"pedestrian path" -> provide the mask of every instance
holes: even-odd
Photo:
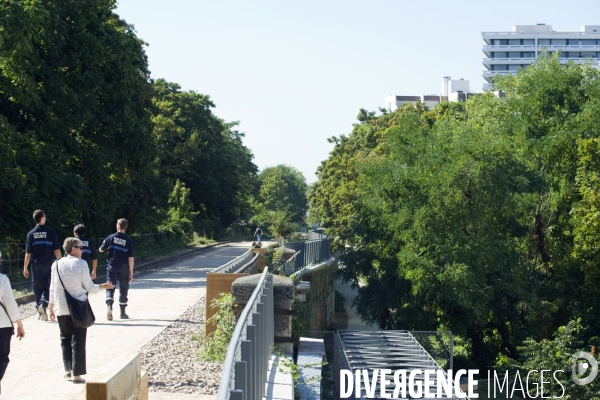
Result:
[[[90,302],[96,316],[96,323],[88,329],[86,350],[88,374],[83,377],[90,380],[116,360],[128,355],[134,356],[138,350],[174,321],[205,294],[207,272],[231,260],[247,251],[251,243],[244,242],[231,244],[202,253],[183,261],[176,261],[173,265],[156,272],[135,276],[129,291],[129,304],[127,311],[131,320],[118,319],[119,310],[115,310],[115,319],[109,323],[106,319],[105,291],[90,295]],[[2,381],[0,399],[71,400],[85,400],[85,385],[77,385],[61,377],[64,373],[57,323],[38,321],[37,314],[23,321],[26,337],[20,341],[13,339],[11,343],[10,363]],[[173,394],[159,399],[183,399],[188,397]],[[151,391],[150,399],[154,398]]]

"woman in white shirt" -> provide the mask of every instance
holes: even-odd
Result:
[[[64,240],[63,247],[68,257],[53,262],[51,274],[50,297],[48,307],[50,319],[53,323],[58,318],[64,367],[66,372],[65,378],[72,378],[73,383],[86,383],[80,376],[87,373],[86,368],[86,354],[85,350],[87,329],[77,328],[73,323],[65,297],[65,289],[73,297],[79,300],[85,300],[88,292],[96,293],[103,289],[111,289],[115,286],[110,282],[99,285],[94,284],[91,278],[87,262],[81,259],[83,243],[77,238],[71,237]]]
[[[25,334],[18,306],[14,298],[8,277],[0,273],[0,356],[0,382],[3,377],[9,362],[10,344],[11,338],[14,333],[14,327],[13,323],[17,323],[17,337],[21,340]],[[0,252],[0,264],[2,261],[2,255]]]

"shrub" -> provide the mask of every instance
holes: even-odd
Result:
[[[214,332],[205,337],[199,351],[199,355],[202,360],[220,362],[224,361],[229,343],[231,339],[236,323],[234,308],[235,304],[233,295],[230,293],[224,293],[218,298],[211,300],[211,306],[217,308],[217,312],[205,322],[217,324]]]

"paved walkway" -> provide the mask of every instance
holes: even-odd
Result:
[[[128,313],[131,320],[119,320],[117,308],[114,321],[106,321],[105,291],[90,295],[90,301],[96,316],[96,322],[87,332],[87,374],[84,378],[92,380],[94,376],[111,367],[111,363],[128,355],[134,356],[141,347],[162,331],[205,294],[206,272],[231,260],[247,251],[251,242],[232,244],[212,250],[182,261],[175,262],[172,266],[157,272],[135,276],[130,287]],[[20,341],[12,339],[10,361],[2,383],[0,399],[71,400],[85,399],[85,385],[76,385],[61,377],[64,373],[57,323],[38,321],[37,315],[24,319],[25,338]],[[150,399],[163,400],[190,399],[189,395],[150,393]]]

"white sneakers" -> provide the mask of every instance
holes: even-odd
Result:
[[[44,305],[40,305],[38,308],[39,315],[39,319],[40,319],[43,321],[48,321],[48,316],[46,312],[46,309],[42,306]]]

